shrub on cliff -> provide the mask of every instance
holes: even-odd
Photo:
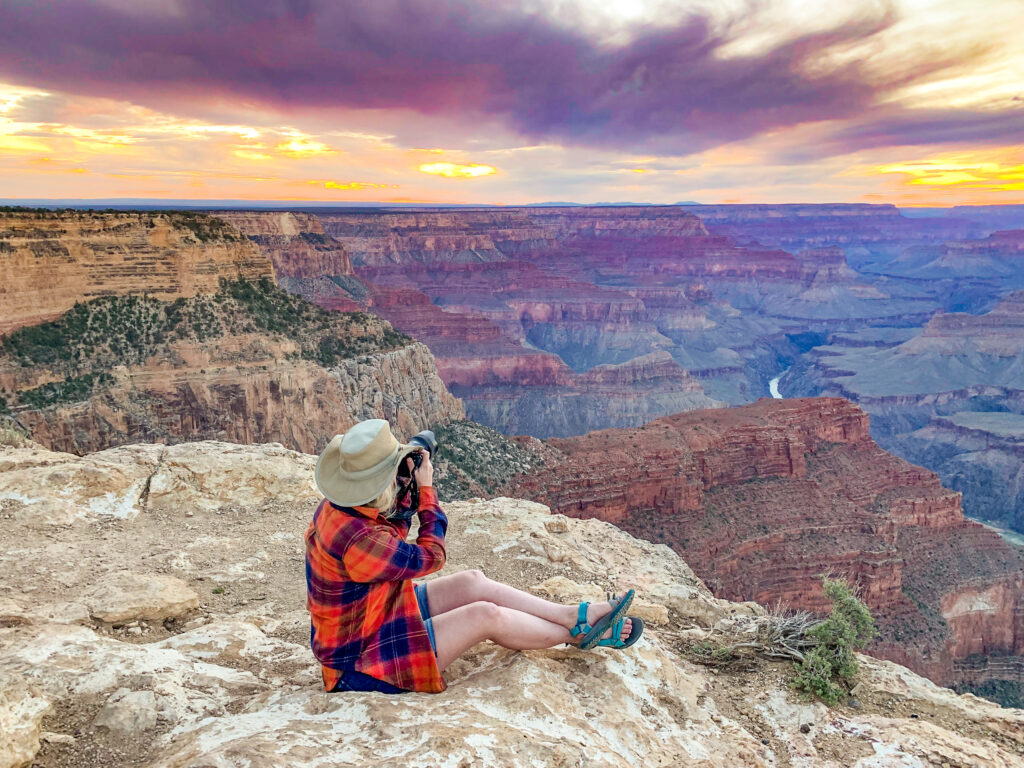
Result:
[[[877,635],[877,628],[867,607],[844,580],[823,577],[824,594],[832,603],[830,616],[806,633],[818,643],[805,656],[804,660],[798,664],[794,686],[820,698],[830,705],[835,705],[846,692],[848,684],[860,669],[854,652],[861,649]]]

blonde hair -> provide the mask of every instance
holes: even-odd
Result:
[[[394,476],[391,481],[385,489],[374,499],[366,504],[367,506],[378,509],[382,515],[387,516],[391,514],[396,500],[397,490],[397,481]]]

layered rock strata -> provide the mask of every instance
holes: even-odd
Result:
[[[351,261],[343,244],[324,232],[320,219],[313,214],[297,212],[216,211],[212,214],[229,224],[254,243],[271,262],[276,280],[281,287],[310,301],[316,301],[332,308],[348,312],[365,306],[365,287],[354,275]]]
[[[386,760],[397,766],[629,764],[762,768],[787,764],[823,768],[873,768],[880,765],[970,764],[982,768],[1006,768],[1024,759],[1024,713],[941,689],[897,665],[862,656],[855,706],[829,707],[800,699],[791,689],[792,665],[756,659],[721,671],[693,663],[688,648],[720,642],[726,631],[761,609],[714,598],[682,560],[667,548],[640,541],[602,521],[566,519],[539,505],[511,499],[445,505],[450,519],[445,574],[473,567],[514,586],[559,601],[600,598],[605,588],[635,587],[638,595],[631,612],[646,619],[645,637],[629,651],[553,649],[519,652],[481,643],[445,671],[449,689],[439,695],[388,697],[369,694],[324,693],[309,650],[300,539],[318,498],[311,481],[315,459],[276,447],[201,443],[177,446],[129,446],[80,458],[29,448],[0,450],[0,499],[8,519],[0,534],[0,585],[12,604],[0,606],[0,719],[9,738],[0,747],[5,764],[184,766],[218,765],[355,766]],[[202,597],[198,610],[163,622],[135,618],[113,623],[65,608],[122,569],[180,579]],[[59,475],[64,502],[55,504],[52,488]],[[409,734],[430,733],[425,743]]]
[[[98,300],[82,305],[53,323],[12,332],[0,344],[0,410],[22,430],[53,449],[85,453],[130,442],[165,442],[217,438],[243,443],[272,441],[310,452],[321,450],[335,434],[366,418],[387,418],[398,433],[408,436],[430,426],[466,418],[461,403],[444,387],[429,349],[395,332],[385,321],[371,315],[330,313],[266,284],[228,283],[215,295],[165,302],[134,297]]]
[[[408,437],[432,425],[466,418],[461,404],[445,387],[438,375],[432,354],[420,343],[350,359],[328,368],[310,362],[289,360],[295,352],[293,345],[268,343],[264,338],[238,337],[216,345],[175,345],[174,349],[187,363],[174,365],[157,360],[113,372],[113,382],[82,401],[14,412],[17,422],[36,440],[56,450],[80,454],[128,443],[158,440],[167,443],[205,439],[218,439],[241,443],[277,442],[294,449],[319,453],[334,435],[367,418],[387,418],[397,434]]]
[[[141,212],[37,211],[0,210],[0,307],[0,334],[55,318],[78,302],[98,297],[133,293],[168,299],[215,291],[221,278],[228,279],[274,277],[270,261],[257,247],[241,236],[236,229],[204,214],[180,212]]]
[[[821,573],[839,573],[856,581],[884,632],[874,651],[900,661],[944,684],[976,682],[981,674],[960,678],[957,664],[979,654],[993,660],[1008,659],[1008,670],[1024,655],[1024,556],[991,530],[963,518],[959,493],[943,487],[934,474],[884,451],[870,438],[868,414],[846,400],[835,398],[773,400],[765,398],[747,406],[691,412],[658,419],[638,429],[598,431],[582,437],[546,441],[564,457],[510,481],[505,490],[539,500],[562,514],[607,520],[637,536],[668,545],[684,556],[718,596],[820,610],[825,607],[820,581]],[[1017,673],[1002,682],[1020,686]]]
[[[1019,520],[1024,511],[1020,499],[1019,459],[1009,444],[1021,434],[1013,417],[1024,414],[1024,290],[1007,294],[996,306],[984,314],[938,313],[920,331],[909,336],[878,336],[878,343],[866,346],[835,335],[826,344],[814,348],[780,380],[780,389],[787,395],[843,396],[857,403],[872,415],[872,435],[884,446],[939,473],[944,482],[966,492],[965,506],[974,517],[1009,522],[1022,531]],[[949,446],[952,426],[943,420],[962,418],[966,422],[1000,418],[981,415],[988,411],[1004,412],[1007,423],[993,436],[963,434],[965,450]]]
[[[767,391],[769,379],[778,371],[778,359],[799,353],[791,338],[807,332],[859,327],[878,321],[923,323],[935,309],[935,302],[919,294],[895,294],[861,280],[838,248],[810,250],[797,255],[753,243],[743,248],[728,237],[711,233],[699,217],[678,206],[608,207],[362,212],[321,214],[325,232],[346,245],[358,276],[373,286],[368,306],[411,335],[424,341],[436,354],[446,382],[466,400],[471,416],[508,433],[527,429],[537,435],[567,435],[565,424],[531,424],[515,416],[521,408],[508,400],[508,390],[476,382],[467,385],[453,377],[468,368],[500,382],[502,371],[559,367],[554,360],[544,361],[535,352],[547,352],[579,374],[601,365],[619,365],[662,350],[695,379],[709,399],[742,404]],[[623,404],[621,411],[638,414],[634,424],[687,407],[671,394],[679,379],[659,377],[645,388],[662,392],[661,402]],[[576,420],[572,433],[631,422],[595,416]]]

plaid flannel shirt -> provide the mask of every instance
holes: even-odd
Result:
[[[411,527],[410,521],[389,521],[371,507],[337,507],[326,499],[320,503],[305,536],[306,550],[307,605],[311,615],[311,647],[322,666],[325,689],[331,691],[346,670],[355,670],[409,691],[439,692],[446,689],[416,598],[412,579],[440,570],[446,561],[444,541],[448,520],[439,506],[434,488],[420,488],[420,525],[416,545],[404,541]]]

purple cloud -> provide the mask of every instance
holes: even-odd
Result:
[[[874,12],[830,30],[806,34],[746,58],[722,58],[716,53],[737,34],[731,27],[694,14],[669,26],[644,28],[622,45],[611,46],[514,2],[486,5],[468,0],[377,0],[373,3],[288,0],[255,3],[242,0],[165,0],[161,3],[98,4],[84,0],[7,0],[0,11],[0,78],[19,84],[117,98],[194,115],[227,102],[245,102],[286,114],[337,109],[404,109],[466,121],[498,121],[527,139],[575,145],[683,154],[804,121],[844,119],[867,113],[879,94],[965,62],[956,50],[940,60],[913,61],[883,77],[867,77],[857,61],[810,78],[806,66],[829,48],[871,40],[898,20],[893,8]]]

